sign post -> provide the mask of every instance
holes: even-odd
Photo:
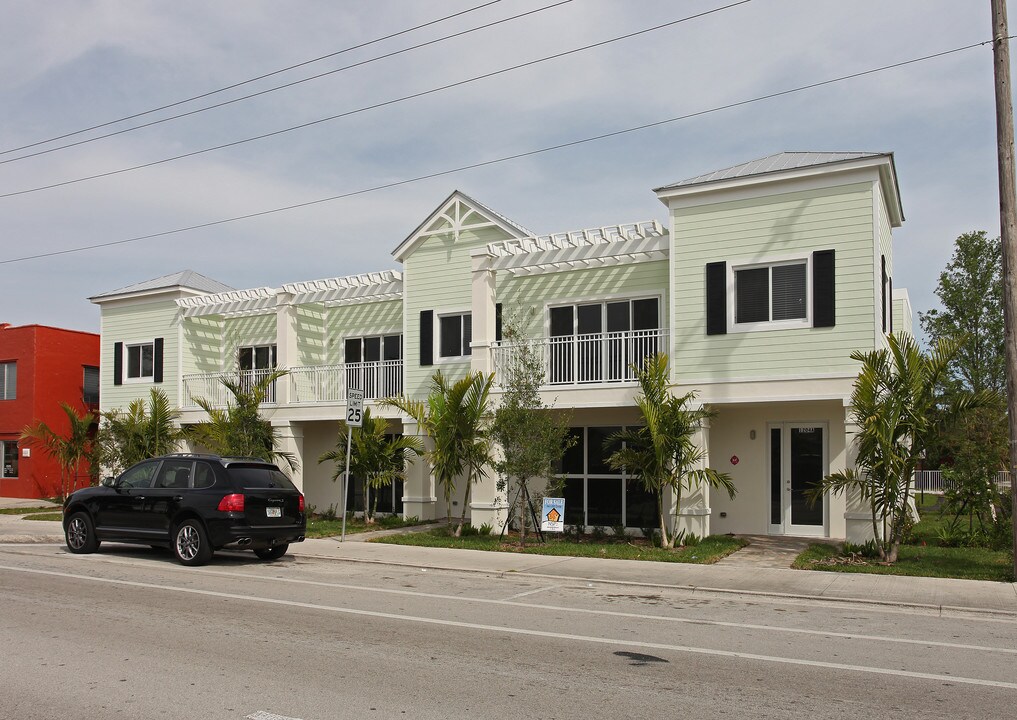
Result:
[[[362,390],[356,389],[347,389],[347,402],[346,421],[348,428],[346,464],[342,497],[343,517],[342,525],[341,542],[345,541],[346,520],[348,505],[349,474],[352,440],[352,429],[356,427],[360,428],[363,424],[363,404],[364,394]]]

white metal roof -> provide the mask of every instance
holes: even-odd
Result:
[[[88,299],[93,301],[111,299],[115,297],[143,293],[180,287],[207,293],[217,293],[235,290],[232,287],[191,270],[186,270],[163,276],[92,296]]]
[[[684,187],[771,173],[800,169],[813,166],[845,162],[861,159],[893,155],[886,152],[830,152],[792,151],[778,153],[693,177],[657,188],[655,192]]]

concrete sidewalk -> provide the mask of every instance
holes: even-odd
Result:
[[[775,552],[768,552],[763,541],[736,553],[726,562],[709,565],[567,557],[406,546],[364,542],[372,537],[393,531],[350,535],[344,544],[334,538],[309,540],[292,545],[289,552],[296,557],[325,561],[352,562],[499,575],[504,573],[539,578],[551,583],[560,582],[610,583],[650,588],[667,588],[704,596],[729,594],[888,606],[927,613],[995,613],[1017,620],[1017,584],[1011,583],[866,574],[804,571],[774,566]],[[62,527],[59,521],[29,521],[18,515],[0,515],[0,543],[63,543]],[[0,498],[0,507],[42,506],[39,502],[18,505],[6,498]]]

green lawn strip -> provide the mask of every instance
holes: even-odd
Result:
[[[793,568],[825,571],[982,580],[1013,582],[1011,555],[1005,551],[996,551],[979,548],[952,548],[932,546],[910,545],[901,546],[898,561],[891,565],[880,564],[877,559],[856,557],[845,561],[839,548],[827,544],[813,543],[792,564]]]
[[[24,520],[37,521],[61,521],[63,517],[62,512],[49,512],[45,513],[25,515],[22,519]]]
[[[5,515],[23,515],[56,510],[60,508],[42,507],[26,507],[24,508],[4,508],[0,509],[0,514]]]
[[[711,564],[728,555],[747,544],[743,539],[727,536],[710,536],[697,545],[676,549],[664,549],[651,546],[636,538],[622,539],[609,538],[602,540],[549,537],[547,542],[542,544],[534,537],[528,540],[525,548],[520,548],[515,537],[502,540],[497,536],[474,535],[458,538],[450,537],[445,527],[429,531],[403,534],[372,539],[372,542],[403,545],[559,556],[593,557],[617,559]]]
[[[374,531],[416,526],[423,523],[413,518],[406,520],[396,517],[378,518],[376,523],[368,525],[361,520],[348,518],[346,525],[346,534],[353,534]],[[325,519],[313,517],[308,519],[305,537],[310,538],[325,538],[338,536],[342,535],[342,518],[336,519]]]

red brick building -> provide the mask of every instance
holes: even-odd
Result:
[[[59,433],[68,430],[68,419],[58,403],[66,402],[80,412],[98,410],[100,336],[96,334],[37,325],[13,327],[8,324],[0,324],[0,496],[30,498],[52,497],[60,494],[60,469],[58,464],[45,453],[36,448],[28,448],[19,439],[24,428],[41,420]],[[88,483],[87,468],[83,466],[76,481],[77,488]]]

